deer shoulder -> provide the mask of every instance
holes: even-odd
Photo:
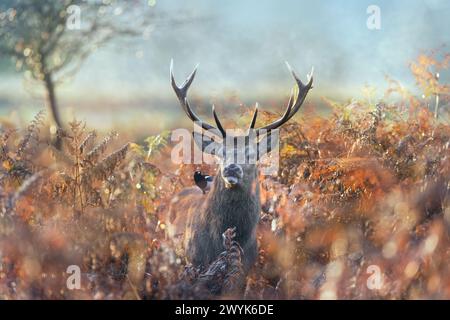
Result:
[[[175,195],[172,199],[166,216],[167,232],[168,236],[174,239],[179,239],[183,237],[189,213],[194,210],[201,205],[202,199],[204,200],[205,196],[199,188],[195,187],[190,187],[184,189]]]

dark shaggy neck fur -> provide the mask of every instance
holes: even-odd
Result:
[[[192,219],[188,223],[188,231],[185,243],[189,259],[196,265],[206,265],[213,261],[224,249],[222,242],[222,234],[227,228],[236,227],[236,236],[235,240],[241,245],[244,251],[244,265],[247,269],[252,266],[257,256],[256,237],[256,226],[259,219],[260,207],[259,184],[257,180],[257,175],[256,166],[248,166],[244,171],[244,176],[241,182],[235,187],[228,189],[225,186],[223,179],[219,176],[214,179],[214,183],[212,188],[196,215],[192,215]]]

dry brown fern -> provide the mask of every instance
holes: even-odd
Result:
[[[222,234],[225,251],[220,254],[212,263],[203,270],[195,268],[190,265],[187,266],[181,278],[181,281],[171,288],[170,293],[170,297],[174,299],[208,299],[220,295],[235,297],[239,295],[243,291],[245,278],[242,261],[244,253],[240,245],[234,239],[236,235],[236,228],[229,228]]]
[[[3,185],[6,183],[12,183],[18,186],[28,177],[38,170],[35,166],[33,159],[39,148],[40,140],[39,136],[40,130],[43,125],[44,112],[40,111],[36,115],[27,128],[25,134],[17,142],[11,141],[17,130],[7,130],[1,133],[0,140],[0,158],[1,162],[0,173],[1,174],[0,181]]]
[[[58,133],[63,142],[63,146],[62,150],[49,146],[58,165],[57,178],[58,182],[53,185],[53,198],[70,204],[82,213],[87,206],[100,206],[104,207],[108,206],[108,195],[111,195],[111,190],[103,188],[105,183],[109,180],[114,178],[114,172],[126,157],[129,145],[128,143],[123,146],[119,149],[109,154],[106,153],[110,144],[118,134],[114,132],[109,133],[99,144],[94,145],[97,135],[95,131],[87,132],[84,123],[77,121],[70,122],[70,131],[60,130]],[[107,196],[103,196],[106,192]]]

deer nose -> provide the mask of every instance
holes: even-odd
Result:
[[[232,176],[227,176],[229,177],[224,177],[225,182],[227,185],[228,186],[234,186],[238,184],[238,180],[237,178]]]
[[[243,171],[241,167],[239,165],[235,164],[230,164],[223,168],[222,176],[227,186],[234,186],[238,184],[240,179],[242,179],[243,175]]]

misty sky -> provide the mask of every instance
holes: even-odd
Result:
[[[196,64],[200,63],[196,80],[192,87],[192,94],[208,103],[232,96],[248,104],[267,98],[285,98],[294,83],[284,64],[287,59],[303,80],[313,65],[315,70],[315,87],[311,100],[324,96],[339,99],[358,94],[365,83],[378,86],[381,95],[385,84],[384,75],[387,74],[413,87],[414,82],[408,69],[408,63],[422,51],[450,43],[450,0],[358,0],[300,1],[228,0],[216,1],[198,0],[192,1],[156,0],[156,5],[150,9],[173,16],[188,14],[192,20],[180,24],[158,23],[151,31],[148,39],[140,38],[125,45],[116,43],[99,50],[89,58],[76,78],[62,87],[59,94],[72,102],[96,99],[126,108],[130,101],[168,101],[175,104],[168,77],[170,59],[174,58],[175,76],[180,83]],[[13,74],[1,74],[0,97],[13,101],[27,95],[20,77]],[[381,7],[381,30],[370,30],[366,27],[367,7],[372,4]]]

